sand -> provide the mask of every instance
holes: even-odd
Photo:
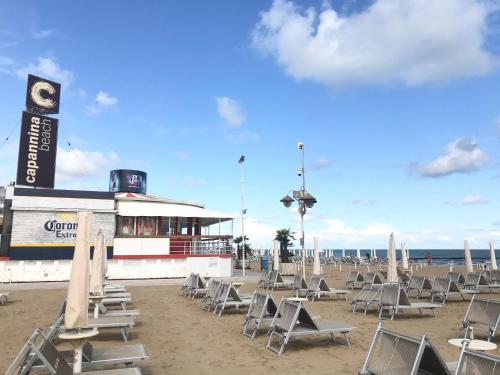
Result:
[[[180,296],[178,285],[161,286],[127,287],[133,297],[133,303],[128,307],[142,310],[137,326],[131,330],[129,344],[144,343],[151,357],[151,361],[138,363],[144,374],[260,374],[264,373],[281,374],[356,374],[363,364],[378,321],[377,313],[373,312],[365,316],[352,314],[350,304],[342,299],[307,302],[307,306],[313,315],[319,315],[323,318],[341,320],[358,327],[351,335],[352,348],[331,341],[328,336],[315,336],[292,340],[281,357],[265,348],[267,337],[264,330],[253,341],[242,335],[243,312],[225,314],[219,319],[211,313],[201,310],[199,299],[193,300]],[[25,341],[37,327],[46,330],[57,314],[66,290],[16,290],[9,303],[0,307],[0,373],[3,373]],[[417,338],[426,333],[447,362],[458,360],[459,349],[448,344],[447,339],[462,337],[461,323],[469,302],[455,300],[446,303],[438,313],[436,320],[430,312],[420,317],[417,311],[401,314],[393,321],[383,320],[386,327]],[[329,265],[324,267],[326,278],[331,287],[341,288],[351,267],[344,266],[342,272]],[[94,346],[102,346],[123,344],[118,329],[100,333],[92,342]],[[447,273],[447,267],[436,266],[415,272],[430,275]],[[241,289],[241,293],[252,293],[255,288],[256,282],[247,282]],[[487,287],[481,295],[500,300],[500,295],[488,294]],[[282,295],[290,295],[291,291],[273,292],[276,300]],[[500,355],[500,348],[490,353]]]

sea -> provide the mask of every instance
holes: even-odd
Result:
[[[409,249],[409,258],[415,262],[424,261],[429,253],[432,257],[432,264],[448,264],[452,262],[457,265],[464,265],[464,249]],[[471,249],[471,255],[473,263],[490,263],[490,253],[489,249]],[[333,256],[337,258],[342,257],[342,249],[322,249],[322,255],[329,254],[333,251]],[[387,249],[376,249],[376,256],[383,259],[387,258]],[[345,249],[345,255],[347,256],[356,257],[357,249]],[[360,249],[361,257],[366,258],[368,253],[370,255],[370,249]],[[496,257],[500,262],[500,250],[495,251]],[[300,249],[294,249],[292,252],[299,256],[300,254]],[[397,258],[400,260],[401,254],[400,250],[397,250]],[[312,256],[312,250],[308,250],[310,256]]]

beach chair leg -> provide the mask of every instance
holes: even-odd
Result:
[[[126,302],[122,301],[124,302],[121,302],[121,306],[123,310],[126,310]]]
[[[128,342],[128,337],[127,328],[122,328],[121,331],[124,342]]]
[[[437,315],[435,309],[433,309],[435,308],[431,309],[432,313],[433,313],[435,318],[437,319]]]
[[[344,335],[344,339],[348,347],[351,348],[351,345],[350,340],[348,336],[348,333],[344,332],[343,335]]]

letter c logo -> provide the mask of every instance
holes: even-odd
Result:
[[[47,82],[43,81],[39,81],[34,83],[31,89],[30,94],[33,102],[42,107],[47,108],[54,108],[57,103],[53,99],[49,98],[45,98],[40,94],[43,92],[47,92],[50,96],[56,94],[56,89],[52,85]]]

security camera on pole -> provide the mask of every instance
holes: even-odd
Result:
[[[279,201],[286,207],[290,207],[293,202],[297,200],[299,207],[299,212],[301,220],[301,233],[300,244],[302,252],[302,274],[305,279],[305,246],[304,223],[304,216],[308,208],[312,208],[317,201],[315,197],[308,193],[306,189],[305,179],[304,156],[304,142],[298,142],[298,148],[301,153],[301,168],[298,172],[298,176],[302,178],[302,186],[300,190],[290,190],[289,193],[292,192],[293,199],[288,194]]]

